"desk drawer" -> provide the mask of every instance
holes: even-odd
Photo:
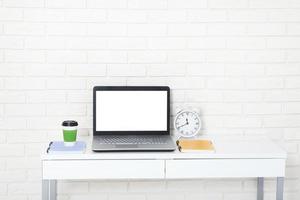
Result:
[[[210,178],[243,177],[276,177],[280,176],[283,177],[285,173],[285,159],[202,159],[200,160],[170,160],[166,161],[166,178],[174,179],[187,178]]]
[[[82,160],[80,161],[72,160],[70,161],[43,161],[43,179],[160,179],[164,178],[164,160]]]

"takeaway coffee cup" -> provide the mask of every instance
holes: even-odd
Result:
[[[77,133],[77,129],[78,125],[77,121],[71,120],[66,120],[68,121],[63,121],[62,125],[63,129],[63,133],[64,143],[65,146],[71,146],[75,145],[76,141]]]

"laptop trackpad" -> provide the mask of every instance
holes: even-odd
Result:
[[[115,147],[118,148],[136,148],[139,146],[136,144],[116,144]]]

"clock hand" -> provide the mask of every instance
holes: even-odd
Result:
[[[188,119],[187,117],[186,120],[186,124],[189,124]]]
[[[178,128],[180,128],[184,126],[188,125],[188,123],[186,123],[182,125],[177,127]]]

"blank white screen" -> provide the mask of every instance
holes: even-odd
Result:
[[[167,91],[96,91],[96,130],[99,131],[167,131]]]

